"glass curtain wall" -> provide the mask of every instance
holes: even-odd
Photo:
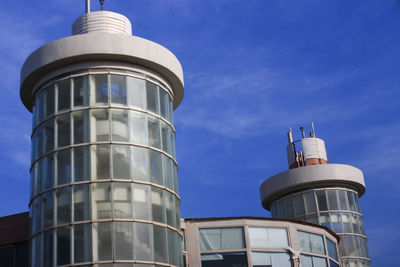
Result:
[[[340,236],[341,240],[339,244],[341,259],[344,267],[370,266],[370,263],[366,237],[363,222],[363,218],[360,208],[358,194],[354,191],[343,188],[335,189],[316,189],[294,194],[276,201],[271,206],[272,217],[283,218],[294,218],[313,223],[323,225],[329,228]]]
[[[94,69],[53,80],[42,86],[35,95],[33,118],[30,214],[31,218],[31,255],[32,267],[88,265],[95,264],[102,266],[156,266],[161,263],[170,266],[181,266],[180,199],[178,195],[177,168],[175,157],[175,131],[173,125],[173,94],[169,87],[160,81],[142,74],[114,69],[100,70]]]

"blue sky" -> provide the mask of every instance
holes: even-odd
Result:
[[[270,216],[260,205],[258,189],[264,179],[287,169],[285,146],[287,129],[292,126],[297,136],[300,125],[308,128],[311,121],[315,123],[317,136],[325,139],[330,162],[349,164],[363,169],[368,190],[361,200],[370,251],[374,266],[398,266],[400,203],[400,180],[398,176],[400,147],[397,135],[400,131],[400,8],[396,0],[345,1],[299,0],[204,0],[200,1],[178,0],[106,0],[105,9],[125,14],[132,22],[134,35],[155,41],[171,50],[181,62],[185,76],[185,97],[180,107],[175,111],[177,156],[179,164],[180,193],[182,198],[181,211],[183,217],[239,216]],[[2,97],[0,101],[0,216],[27,210],[29,182],[31,116],[21,103],[19,97],[19,71],[26,57],[35,49],[46,43],[69,35],[73,21],[84,12],[84,0],[56,0],[31,1],[4,1],[0,6],[0,75],[2,79]],[[97,1],[92,1],[93,8],[98,9]]]

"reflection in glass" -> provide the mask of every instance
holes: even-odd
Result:
[[[101,109],[99,110],[94,110],[92,111],[91,120],[91,130],[92,140],[97,142],[104,141],[108,141],[110,138],[109,120],[108,119],[109,115],[109,111],[105,109]],[[95,125],[95,127],[92,126]]]
[[[43,233],[43,266],[53,266],[53,260],[54,256],[53,249],[54,245],[53,244],[54,240],[53,235],[53,231],[55,230],[51,230]],[[21,267],[23,266],[25,265],[21,265]]]
[[[160,128],[159,120],[153,117],[149,116],[148,117],[148,145],[153,147],[161,149],[161,145]]]
[[[149,181],[149,168],[148,163],[149,157],[149,153],[148,149],[139,147],[132,146],[133,166],[132,165],[133,172],[133,178],[134,180],[145,181]]]
[[[95,102],[101,104],[108,104],[108,79],[106,74],[101,74],[97,75],[93,75],[92,78],[94,80],[95,90]]]
[[[113,183],[113,218],[132,218],[131,203],[131,183]]]
[[[44,158],[44,180],[43,182],[44,190],[51,188],[54,184],[54,153],[53,153]]]
[[[110,183],[99,183],[95,184],[92,184],[92,218],[95,219],[104,219],[111,218],[111,203],[110,194],[111,192]]]
[[[151,220],[150,194],[150,190],[148,185],[134,184],[133,193],[133,198],[134,204],[133,202],[134,210],[134,218],[136,219]]]
[[[71,108],[70,107],[71,95],[71,86],[70,79],[67,79],[57,82],[58,100],[58,110],[59,112],[63,110]]]
[[[93,233],[93,238],[98,240],[94,240],[93,245],[97,245],[97,249],[95,249],[95,254],[97,254],[97,259],[95,256],[94,260],[112,260],[112,240],[111,235],[112,231],[111,222],[105,222],[101,223],[94,223],[93,226],[94,235]]]
[[[146,115],[142,113],[138,112],[131,112],[131,139],[132,143],[137,144],[145,145],[147,144],[146,137],[147,128]]]
[[[54,148],[54,120],[50,120],[43,125],[43,135],[44,141],[43,139],[44,149],[44,153],[46,153],[51,152]]]
[[[146,109],[146,82],[145,80],[132,77],[128,77],[127,80],[128,91],[129,105],[143,109]]]
[[[46,118],[54,114],[55,106],[55,94],[54,85],[52,85],[44,89],[45,93],[46,91],[46,102],[45,107],[46,111],[45,112],[45,116]]]
[[[74,107],[82,106],[87,105],[88,101],[88,81],[87,76],[80,76],[82,77],[77,77],[73,78],[73,90],[74,94],[73,99],[74,103]]]
[[[154,225],[153,228],[154,248],[154,260],[158,262],[168,262],[167,250],[167,246],[165,245],[167,242],[166,234],[166,230],[165,228]]]
[[[115,110],[113,109],[111,113],[112,115],[112,140],[115,141],[125,142],[129,141],[128,122],[128,111],[124,110]]]
[[[133,260],[133,223],[131,222],[114,222],[114,239],[115,245],[114,249],[115,251],[115,259],[118,260]]]
[[[49,193],[45,193],[42,197],[42,204],[43,224],[43,229],[53,226],[54,207],[54,203],[53,192],[47,192]]]
[[[74,226],[74,262],[76,263],[87,262],[91,261],[91,251],[92,253],[91,244],[92,244],[91,239],[91,225],[89,224],[77,224],[75,225]]]
[[[151,196],[152,210],[153,220],[158,222],[165,223],[165,213],[163,202],[163,190],[159,188],[153,187],[151,187]]]
[[[65,227],[57,228],[57,263],[58,265],[62,265],[69,264],[70,262],[70,241],[71,243],[70,236],[70,228],[71,227],[67,226]]]
[[[64,224],[71,222],[71,191],[70,187],[66,187],[64,188],[59,189],[56,191],[57,203],[57,225]]]
[[[152,261],[153,261],[153,244],[152,240],[151,235],[153,231],[153,227],[151,224],[141,223],[134,223],[134,232],[135,230],[134,239],[135,237],[134,243],[135,249],[134,247],[135,255],[135,260]]]
[[[150,181],[157,184],[162,185],[163,185],[163,180],[162,165],[162,161],[161,154],[158,152],[151,150],[150,151]]]
[[[152,112],[157,113],[159,113],[158,96],[158,86],[148,81],[146,81],[146,87],[147,105],[147,109]]]
[[[108,145],[98,145],[96,146],[92,146],[91,162],[92,164],[92,178],[95,179],[110,179],[110,146]]]
[[[236,227],[234,228],[219,228],[199,229],[200,243],[200,251],[220,250],[231,249],[236,249],[245,248],[245,245],[243,229],[242,227]]]
[[[118,75],[110,75],[111,96],[111,100],[113,104],[119,104],[126,105],[127,103],[127,99],[126,80],[126,76]]]
[[[318,191],[314,192],[316,193],[318,203],[319,211],[323,211],[328,210],[326,196],[325,191]]]
[[[88,111],[81,111],[79,112],[74,112],[72,117],[73,119],[73,143],[76,144],[84,143],[89,142],[89,138],[88,133],[89,135],[88,115]]]
[[[73,149],[74,155],[74,181],[77,182],[88,180],[89,180],[90,175],[89,174],[90,163],[89,158],[89,149],[88,145],[83,147],[77,147]]]
[[[62,147],[67,146],[71,144],[70,139],[70,118],[69,114],[67,114],[57,118],[57,133],[58,147]]]
[[[70,149],[65,149],[58,152],[57,153],[57,177],[58,185],[62,185],[65,184],[70,183],[71,179],[71,162]]]
[[[80,221],[89,220],[90,216],[89,211],[90,211],[89,204],[89,185],[87,184],[84,184],[80,185],[75,185],[74,188],[74,221]]]

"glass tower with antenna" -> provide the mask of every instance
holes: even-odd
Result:
[[[76,266],[123,267],[182,266],[182,257],[177,170],[175,151],[175,131],[173,121],[173,111],[182,101],[184,88],[182,67],[172,52],[157,44],[131,35],[131,22],[122,15],[106,11],[90,12],[90,4],[87,0],[87,12],[76,20],[72,28],[73,35],[42,46],[28,57],[21,71],[21,86],[20,91],[22,102],[33,115],[30,213],[31,227],[30,231],[31,267],[64,266]]]

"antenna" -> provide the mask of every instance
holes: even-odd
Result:
[[[290,128],[289,127],[288,138],[289,144],[293,143],[292,129]]]
[[[302,134],[302,138],[305,138],[304,128],[302,127],[300,127],[300,130]]]
[[[90,7],[90,0],[86,0],[86,13],[90,13],[91,12]]]
[[[103,10],[104,0],[100,0],[101,10],[102,12]]]
[[[312,130],[312,137],[315,137],[315,129],[314,124],[315,123],[311,122]]]

